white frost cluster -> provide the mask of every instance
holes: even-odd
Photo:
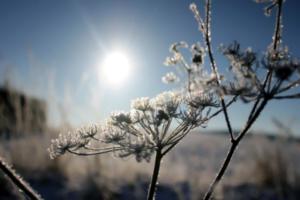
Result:
[[[131,106],[132,110],[129,112],[113,112],[102,126],[90,126],[65,134],[60,134],[58,138],[53,140],[49,149],[51,158],[57,157],[67,152],[79,155],[93,155],[111,152],[120,157],[134,156],[137,161],[150,160],[153,153],[158,148],[167,148],[178,142],[193,128],[202,123],[206,123],[206,118],[199,115],[203,109],[212,105],[209,101],[214,101],[210,99],[201,100],[202,107],[197,108],[193,107],[192,103],[185,100],[181,92],[168,91],[162,93],[151,99],[147,97],[143,97],[132,101]],[[184,108],[191,108],[189,113],[182,110]],[[192,101],[194,102],[199,101],[196,97]],[[188,117],[194,119],[187,121]]]
[[[137,110],[142,111],[146,111],[150,109],[151,109],[150,102],[150,98],[146,97],[144,97],[136,99],[131,102],[131,108]]]

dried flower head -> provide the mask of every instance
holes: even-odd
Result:
[[[131,102],[131,108],[136,110],[143,111],[151,110],[152,108],[150,104],[150,98],[146,97],[142,97],[137,99],[136,99]]]

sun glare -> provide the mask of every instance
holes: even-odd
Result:
[[[117,86],[124,82],[128,77],[130,72],[130,64],[127,56],[124,54],[120,52],[112,52],[106,56],[100,68],[100,74],[99,78],[104,78],[105,82],[109,83],[111,85]]]

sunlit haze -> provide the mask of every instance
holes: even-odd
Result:
[[[28,94],[44,99],[47,103],[48,119],[49,124],[58,125],[66,122],[74,126],[78,126],[92,122],[100,122],[106,119],[111,112],[120,110],[129,111],[131,100],[140,97],[153,97],[164,91],[177,89],[182,86],[182,82],[167,85],[162,82],[162,76],[177,69],[164,66],[165,58],[170,55],[169,48],[172,43],[185,40],[189,45],[202,41],[202,35],[199,31],[197,23],[189,8],[191,1],[177,0],[157,0],[149,1],[133,0],[129,1],[115,0],[55,0],[47,1],[25,0],[1,1],[0,12],[0,84],[8,82],[16,88]],[[263,6],[255,3],[251,0],[246,1],[239,0],[213,1],[212,20],[212,43],[220,74],[226,74],[229,63],[218,50],[221,43],[226,45],[235,40],[240,41],[242,49],[250,47],[261,55],[272,41],[272,36],[274,29],[274,12],[269,18],[264,15]],[[300,1],[290,0],[284,4],[283,31],[282,43],[288,46],[291,53],[296,57],[300,57],[300,44],[299,13]],[[275,117],[284,122],[299,118],[300,103],[292,100],[282,106],[281,102],[275,101],[268,105],[266,111],[257,122],[253,129],[274,130],[274,126],[265,124],[272,124],[272,118]],[[234,130],[240,128],[248,114],[247,107],[243,104],[237,104],[228,110],[232,117]],[[212,121],[207,127],[214,129],[225,129],[224,119],[220,116]],[[204,1],[198,0],[200,14],[204,13]],[[295,123],[290,126],[294,129],[300,129],[300,123]],[[188,51],[186,61],[191,63],[191,55]],[[206,67],[210,67],[208,62],[205,62]]]
[[[103,84],[108,84],[112,86],[113,87],[117,87],[126,82],[129,77],[130,73],[132,73],[130,64],[129,59],[126,54],[116,51],[108,54],[105,58],[99,69],[99,77],[100,81],[104,80]]]

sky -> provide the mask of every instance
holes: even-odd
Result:
[[[124,110],[129,110],[131,100],[140,97],[147,96],[152,97],[163,91],[175,89],[181,84],[168,85],[162,84],[161,77],[172,69],[162,65],[165,59],[169,54],[169,48],[172,43],[182,41],[192,44],[202,40],[192,13],[189,9],[189,5],[193,1],[185,0],[109,0],[1,0],[0,5],[0,84],[8,80],[10,84],[26,93],[44,99],[48,102],[49,122],[52,126],[67,122],[75,126],[102,121],[113,111]],[[237,39],[245,49],[249,46],[256,51],[262,53],[271,42],[274,28],[274,16],[266,17],[263,11],[264,5],[254,3],[252,0],[231,0],[221,1],[214,0],[212,6],[212,42],[217,61],[221,71],[225,71],[229,65],[217,50],[221,43],[227,44]],[[290,126],[295,130],[300,128],[298,124],[300,106],[299,101],[288,101],[288,103],[278,102],[271,103],[253,128],[257,130],[275,131],[271,118],[275,117],[285,123],[292,121]],[[98,73],[107,54],[115,51],[121,51],[125,53],[129,61],[131,70],[128,79],[118,86],[112,86]],[[283,25],[284,23],[283,41],[294,55],[300,57],[300,46],[299,11],[300,1],[294,0],[287,0],[284,6]],[[239,104],[230,109],[234,128],[238,129],[243,126],[243,119],[248,115],[246,106]],[[225,127],[224,119],[220,116],[209,124],[210,128],[221,129]],[[204,11],[203,1],[196,1],[202,15]]]

